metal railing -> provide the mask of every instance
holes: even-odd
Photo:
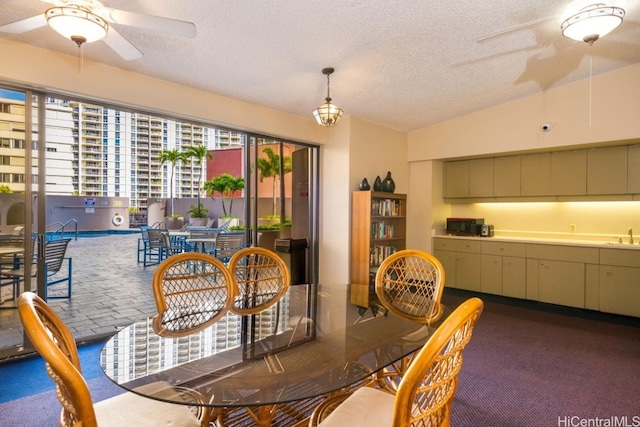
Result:
[[[70,219],[64,223],[58,222],[47,225],[46,229],[49,230],[49,228],[58,225],[60,226],[57,229],[52,232],[52,234],[57,234],[59,233],[61,238],[64,238],[65,229],[68,225],[73,224],[74,226],[73,234],[74,236],[74,240],[78,240],[78,221],[75,219]]]

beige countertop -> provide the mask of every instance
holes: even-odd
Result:
[[[477,239],[481,241],[512,242],[529,243],[546,244],[574,246],[596,247],[622,249],[640,250],[640,245],[638,241],[633,244],[629,244],[624,238],[622,244],[617,243],[615,239],[608,240],[580,239],[544,237],[518,236],[502,236],[498,235],[493,237],[467,236],[462,236],[442,234],[437,234],[432,237],[454,239]],[[640,240],[640,236],[636,239]]]

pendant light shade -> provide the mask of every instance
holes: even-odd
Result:
[[[65,38],[70,39],[79,44],[86,43],[90,43],[104,38],[107,34],[109,26],[105,20],[85,9],[75,6],[66,6],[62,7],[54,7],[47,10],[45,14],[48,25]]]
[[[607,6],[602,3],[596,3],[582,9],[562,22],[561,26],[562,34],[567,37],[579,41],[583,41],[591,45],[600,38],[604,36],[619,26],[623,21],[625,10],[619,7]]]
[[[329,127],[336,126],[343,114],[343,110],[331,103],[330,92],[330,84],[329,77],[334,71],[334,69],[329,67],[322,70],[323,74],[327,75],[327,96],[324,101],[326,102],[313,111],[316,120],[319,125]]]

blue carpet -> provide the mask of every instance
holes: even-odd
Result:
[[[3,403],[52,390],[56,387],[46,372],[44,362],[41,357],[31,357],[29,358],[0,364],[0,377],[2,380],[2,385],[0,388],[0,403]],[[104,375],[100,366],[99,359],[100,352],[105,342],[98,342],[79,347],[80,362],[83,371],[83,375],[87,381]]]

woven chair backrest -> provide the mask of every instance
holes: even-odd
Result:
[[[483,309],[483,303],[479,298],[473,297],[462,303],[435,331],[428,341],[416,355],[404,375],[396,394],[394,404],[393,427],[416,426],[439,426],[449,419],[450,401],[454,395],[457,384],[457,377],[462,365],[462,352],[471,339],[473,329]]]
[[[153,328],[158,335],[178,337],[188,335],[207,328],[225,315],[231,306],[233,294],[233,283],[229,270],[220,260],[208,254],[193,252],[189,252],[171,256],[160,264],[154,274],[152,283],[155,301],[158,313],[153,317]]]
[[[377,272],[375,280],[375,292],[382,305],[392,313],[399,317],[423,323],[427,323],[440,317],[441,307],[440,303],[445,282],[445,274],[443,266],[437,258],[427,252],[407,249],[392,254],[382,262]]]
[[[251,315],[267,309],[279,301],[289,288],[290,284],[290,273],[285,263],[275,252],[259,247],[249,247],[238,250],[229,260],[229,267],[234,283],[234,299],[231,311],[240,315]]]

